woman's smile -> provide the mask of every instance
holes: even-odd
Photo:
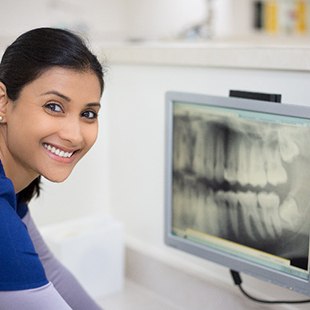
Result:
[[[66,150],[65,148],[59,147],[56,146],[51,144],[45,143],[43,143],[43,147],[47,150],[49,155],[54,159],[65,162],[70,163],[73,161],[74,157],[73,154],[78,151],[76,150]],[[66,159],[65,161],[63,160]]]

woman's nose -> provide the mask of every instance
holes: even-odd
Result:
[[[72,118],[70,119],[65,119],[61,128],[59,131],[59,135],[61,139],[68,141],[73,145],[76,146],[80,145],[82,142],[83,138],[80,121]]]

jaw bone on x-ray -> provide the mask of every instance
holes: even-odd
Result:
[[[205,112],[201,109],[185,107],[181,104],[174,109],[173,193],[173,227],[183,230],[190,229],[221,238],[289,259],[299,267],[307,269],[307,263],[300,263],[301,260],[308,262],[309,248],[309,228],[310,224],[308,186],[310,167],[310,146],[307,142],[310,132],[309,127],[304,127],[252,119],[240,118],[236,112],[216,112],[209,109]]]

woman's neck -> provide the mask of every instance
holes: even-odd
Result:
[[[19,162],[13,158],[3,138],[3,134],[2,136],[0,132],[0,158],[6,177],[12,181],[14,188],[15,192],[18,193],[29,185],[38,175],[35,175],[28,170]]]

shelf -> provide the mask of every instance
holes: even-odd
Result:
[[[257,69],[285,70],[294,71],[310,71],[310,39],[306,38],[290,40],[281,39],[273,40],[272,37],[268,38],[253,37],[249,40],[229,40],[202,42],[179,42],[175,41],[161,42],[160,41],[132,43],[125,42],[102,44],[100,46],[100,56],[110,64],[145,65],[160,65],[183,66],[210,67],[223,67],[234,68]]]

